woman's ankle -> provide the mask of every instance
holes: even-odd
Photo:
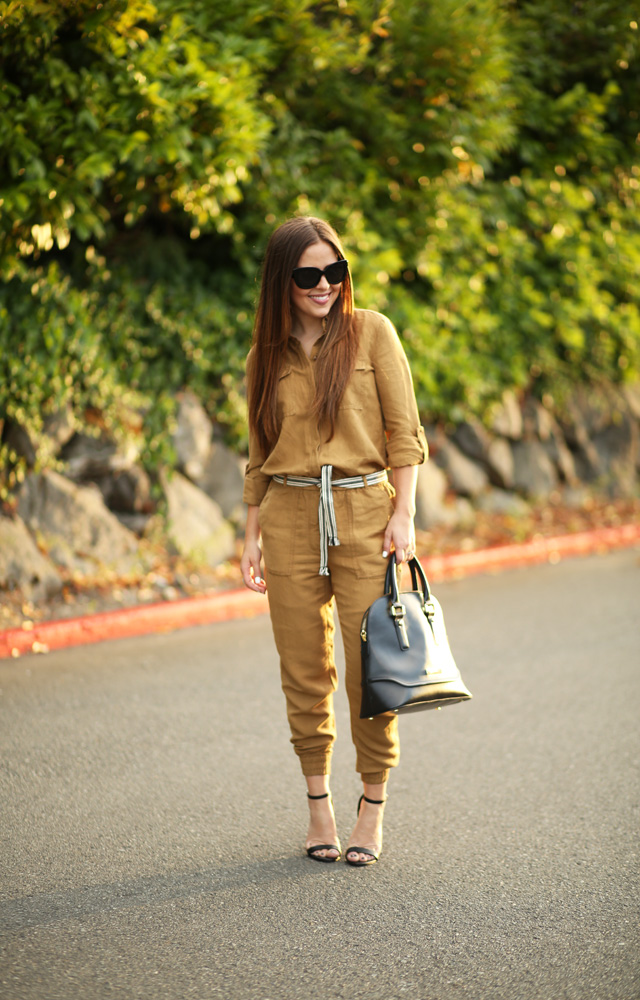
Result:
[[[310,799],[317,799],[326,796],[330,796],[329,783],[330,777],[327,773],[320,775],[316,775],[306,776],[307,794]]]
[[[380,804],[385,802],[387,798],[387,782],[377,783],[373,784],[367,782],[363,782],[364,796],[364,800],[372,804]]]

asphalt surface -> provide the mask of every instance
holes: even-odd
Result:
[[[474,702],[401,719],[403,761],[391,779],[382,860],[370,870],[314,863],[302,855],[306,818],[304,787],[288,737],[268,619],[240,621],[0,662],[1,839],[0,996],[3,1000],[187,1000],[294,1000],[314,997],[383,1000],[639,1000],[640,984],[638,861],[640,653],[640,553],[636,550],[437,585],[455,654]],[[340,733],[332,785],[343,846],[347,841],[359,792],[342,690],[336,703]]]

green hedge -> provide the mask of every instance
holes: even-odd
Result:
[[[640,272],[638,132],[638,27],[628,4],[554,0],[409,3],[391,0],[241,0],[224,6],[199,0],[119,0],[101,5],[83,0],[2,4],[0,111],[0,403],[5,439],[13,422],[37,437],[47,415],[65,409],[79,428],[103,428],[116,437],[139,436],[150,467],[170,459],[170,429],[177,391],[189,384],[232,443],[242,446],[245,432],[242,375],[264,244],[273,226],[295,212],[325,215],[340,229],[353,264],[358,304],[387,311],[407,343],[423,418],[453,420],[484,412],[507,387],[556,396],[574,382],[637,378],[640,371]],[[23,472],[5,442],[0,453],[4,494]]]

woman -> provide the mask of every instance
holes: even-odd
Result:
[[[382,314],[354,309],[351,277],[338,235],[325,221],[310,217],[290,219],[274,232],[267,247],[252,348],[247,359],[250,442],[244,496],[248,511],[242,569],[245,586],[263,594],[268,587],[272,627],[281,662],[281,675],[293,743],[307,783],[310,818],[306,846],[308,857],[329,864],[341,856],[329,786],[331,755],[336,733],[331,700],[338,683],[333,653],[333,601],[335,597],[343,638],[352,735],[364,791],[345,858],[350,865],[363,866],[377,862],[382,844],[382,821],[389,769],[399,763],[397,717],[391,713],[365,720],[359,718],[361,693],[360,626],[365,609],[382,594],[388,553],[394,548],[399,562],[413,556],[415,545],[414,518],[417,466],[426,459],[426,444],[419,420],[408,364],[394,328]],[[394,491],[384,470],[393,468]],[[261,566],[261,535],[265,569]]]

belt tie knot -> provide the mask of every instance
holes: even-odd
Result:
[[[333,488],[350,489],[361,488],[387,481],[388,477],[385,470],[363,476],[356,476],[332,480],[333,467],[329,465],[322,465],[320,478],[273,474],[273,480],[283,485],[298,487],[316,486],[320,491],[318,514],[320,537],[320,564],[319,575],[329,576],[328,557],[328,546],[340,546],[333,499]]]

